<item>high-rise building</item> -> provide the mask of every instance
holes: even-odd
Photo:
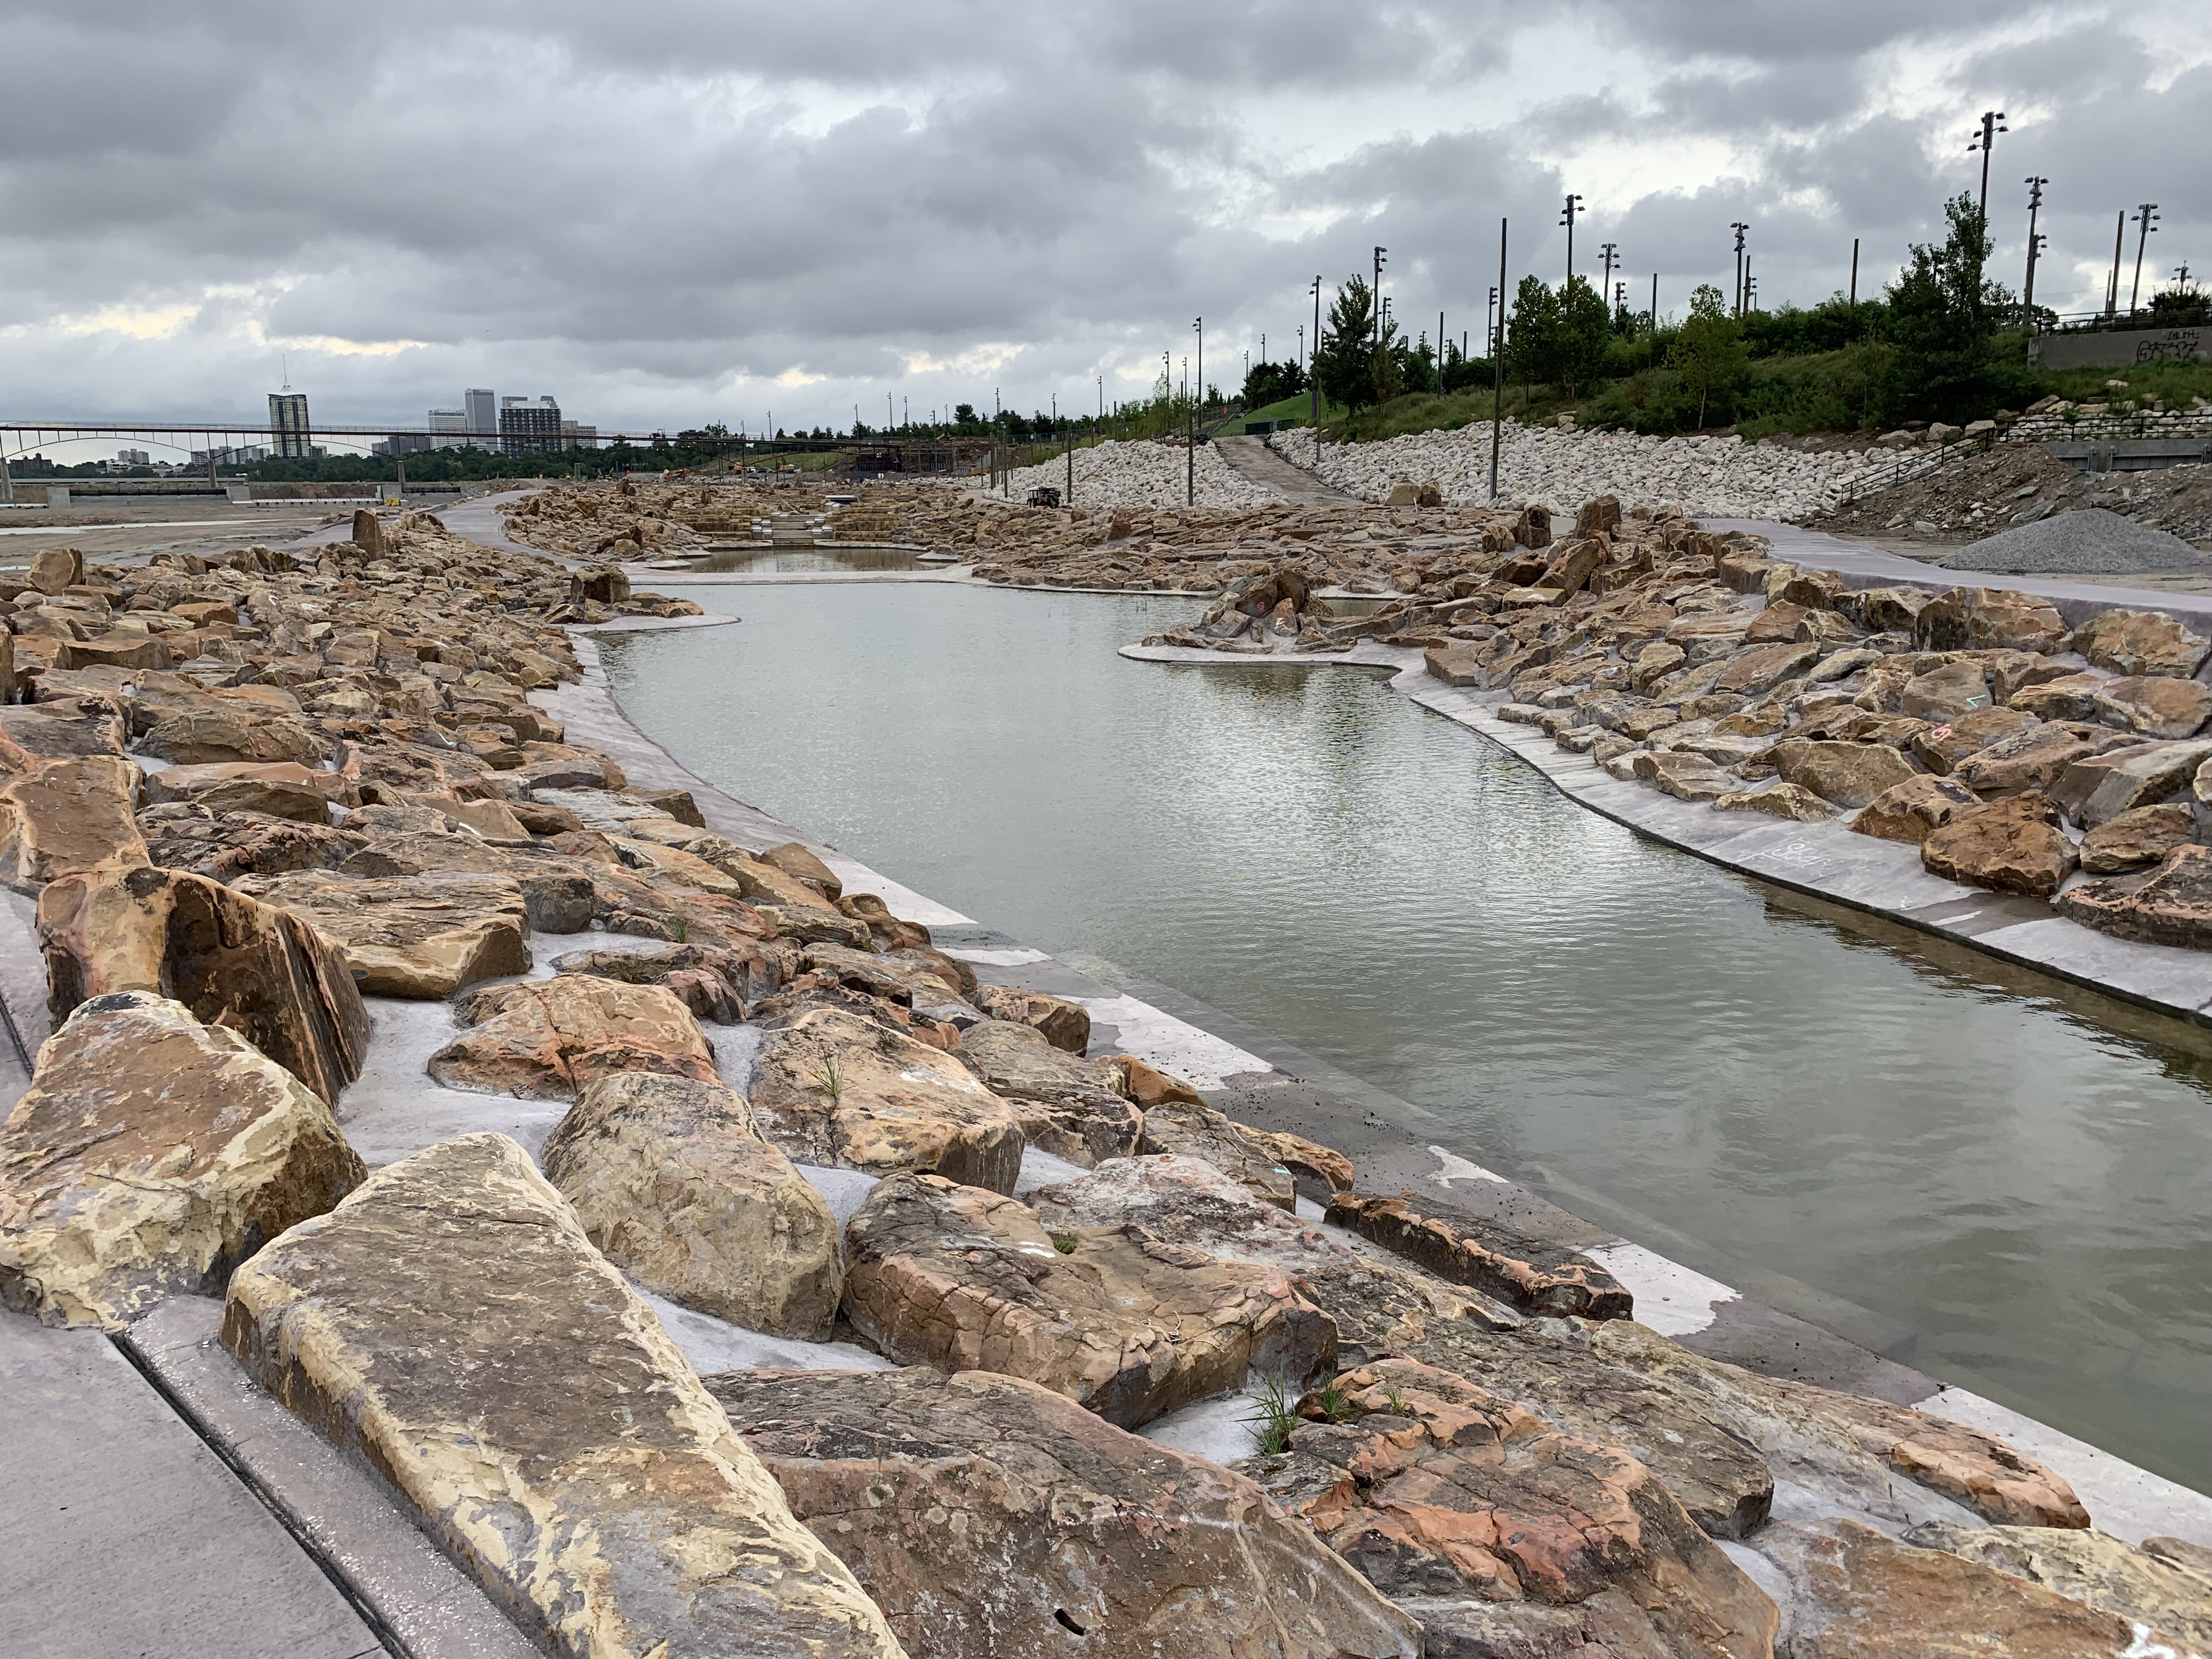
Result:
[[[305,394],[293,392],[288,384],[281,392],[269,394],[270,422],[275,435],[274,449],[278,457],[288,459],[307,459],[310,453],[308,401]]]
[[[150,456],[149,452],[143,449],[125,448],[118,451],[116,459],[118,465],[147,465],[150,464]]]
[[[463,434],[468,429],[468,416],[465,409],[434,410],[428,410],[427,424],[435,433]],[[429,441],[429,447],[441,449],[465,447],[469,440],[463,436],[435,436]]]
[[[563,448],[583,447],[595,448],[599,447],[597,427],[564,419],[561,422],[562,444]]]
[[[488,450],[494,447],[492,435],[499,431],[497,400],[492,389],[470,388],[464,392],[464,404],[466,419],[464,429],[476,435],[472,440],[476,447]]]
[[[557,453],[562,448],[561,413],[556,400],[550,395],[533,399],[524,397],[507,397],[500,400],[499,425],[502,451],[510,456],[535,453]]]

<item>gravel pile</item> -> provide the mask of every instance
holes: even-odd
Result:
[[[1559,513],[1571,513],[1584,501],[1608,493],[1626,501],[1676,506],[1698,516],[1799,520],[1832,507],[1861,480],[1893,469],[1893,457],[1852,450],[1802,451],[1727,436],[1698,435],[1665,439],[1632,434],[1523,427],[1509,422],[1504,431],[1499,473],[1500,499],[1540,501]],[[1452,431],[1427,432],[1358,445],[1323,447],[1318,471],[1328,483],[1370,500],[1381,500],[1395,483],[1437,481],[1448,505],[1480,505],[1488,500],[1492,428],[1482,422]],[[1310,434],[1290,438],[1290,453],[1302,465],[1311,464]]]
[[[1972,544],[1936,562],[1942,568],[2007,574],[2121,574],[2165,573],[2212,574],[2212,558],[2177,537],[2099,507],[2062,513],[2008,529]]]
[[[1151,442],[1109,441],[1074,452],[1074,506],[1087,507],[1182,507],[1186,503],[1187,452],[1182,447]],[[1223,461],[1209,444],[1197,451],[1195,488],[1197,507],[1259,507],[1278,504],[1282,498],[1243,477]],[[1057,459],[1042,465],[1016,469],[1009,476],[1008,498],[1019,503],[1033,488],[1049,487],[1066,492],[1067,461]]]

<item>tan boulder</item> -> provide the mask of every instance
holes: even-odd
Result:
[[[2056,811],[2040,791],[2033,791],[1958,812],[1948,823],[1933,831],[1922,843],[1922,862],[1930,873],[1976,886],[2048,898],[2054,895],[2077,863],[2074,847],[2055,824]]]
[[[51,761],[0,781],[0,881],[20,892],[33,893],[58,877],[112,867],[142,866],[150,860],[134,814],[142,774],[135,763],[116,756]]]
[[[323,1100],[232,1031],[200,1024],[183,1005],[145,991],[124,991],[84,1002],[41,1048],[33,1083],[0,1128],[0,1300],[55,1324],[122,1326],[168,1296],[218,1294],[236,1265],[294,1224],[326,1211],[362,1179],[363,1170]]]
[[[1681,646],[1662,641],[1647,645],[1637,654],[1631,673],[1631,686],[1638,695],[1648,694],[1656,683],[1681,667],[1686,659],[1686,653]]]
[[[802,1525],[641,1298],[588,1242],[573,1212],[510,1139],[485,1133],[446,1141],[378,1171],[334,1212],[277,1240],[231,1279],[222,1337],[247,1374],[328,1439],[377,1473],[422,1528],[544,1649],[582,1659],[716,1659],[736,1653],[809,1655],[809,1659],[895,1659],[903,1650],[848,1570]]]
[[[671,989],[697,1018],[732,1024],[744,1019],[745,1005],[772,994],[787,975],[787,952],[775,946],[743,950],[695,943],[669,943],[637,950],[604,949],[568,952],[553,959],[556,972],[592,975],[633,984],[658,984]]]
[[[1142,1155],[1174,1154],[1203,1160],[1267,1202],[1294,1213],[1297,1194],[1294,1172],[1277,1156],[1277,1148],[1209,1106],[1168,1100],[1147,1108],[1143,1115]]]
[[[1356,1183],[1356,1170],[1351,1159],[1332,1148],[1289,1132],[1265,1130],[1232,1121],[1232,1126],[1247,1143],[1306,1183],[1309,1189],[1331,1194],[1350,1191]]]
[[[749,859],[726,860],[721,868],[735,880],[742,897],[800,912],[828,912],[842,919],[831,900],[817,887],[771,863]]]
[[[173,767],[149,775],[146,792],[154,802],[190,801],[212,812],[253,811],[311,823],[327,823],[329,802],[345,799],[348,787],[343,776],[289,762],[257,763],[239,762]]]
[[[1803,673],[1817,663],[1824,652],[1818,645],[1802,643],[1778,643],[1755,647],[1732,656],[1715,678],[1711,688],[1714,692],[1752,696],[1766,690],[1778,682]]]
[[[1923,589],[1905,586],[1887,586],[1859,590],[1839,598],[1839,601],[1872,631],[1911,631],[1918,615],[1935,597]]]
[[[1735,791],[1739,781],[1705,756],[1688,752],[1642,750],[1629,759],[1634,776],[1653,784],[1663,793],[1675,798],[1692,801],[1710,801]]]
[[[33,556],[26,577],[31,587],[43,595],[59,595],[70,587],[85,582],[85,565],[82,550],[70,547],[41,547]]]
[[[1424,659],[1425,672],[1449,686],[1483,689],[1489,684],[1490,668],[1488,654],[1482,645],[1455,642],[1426,649]]]
[[[55,653],[55,665],[66,670],[110,667],[123,669],[167,670],[176,662],[176,652],[166,638],[156,635],[125,633],[118,631],[91,640],[63,640]]]
[[[690,1012],[673,993],[660,985],[623,983],[587,975],[562,974],[552,978],[482,988],[466,994],[455,1006],[456,1022],[471,1028],[429,1057],[428,1074],[447,1087],[538,1099],[571,1098],[601,1077],[635,1070],[716,1083],[712,1052]]]
[[[2110,679],[2100,685],[2092,699],[2099,714],[2109,722],[2153,737],[2170,738],[2191,738],[2212,717],[2212,687],[2188,679],[2163,674]]]
[[[1429,1654],[1714,1656],[1714,1659],[1768,1659],[1778,1629],[1777,1612],[1762,1592],[1700,1529],[1645,1465],[1619,1448],[1563,1437],[1528,1410],[1455,1375],[1409,1360],[1392,1359],[1348,1370],[1334,1381],[1342,1407],[1333,1420],[1310,1396],[1280,1450],[1237,1464],[1382,1590],[1418,1613]]]
[[[1609,1271],[1577,1251],[1553,1246],[1447,1201],[1403,1194],[1392,1197],[1340,1193],[1328,1205],[1327,1219],[1406,1259],[1448,1282],[1470,1285],[1510,1304],[1542,1316],[1602,1320],[1632,1316],[1632,1297]]]
[[[2160,863],[2174,848],[2191,841],[2194,832],[2194,812],[2186,802],[2132,808],[2087,831],[2080,850],[2081,868],[2089,874],[2109,874]]]
[[[2046,720],[2083,721],[2099,718],[2096,694],[2106,682],[2105,677],[2089,672],[2069,674],[2029,684],[2012,693],[2006,700],[2006,707]]]
[[[704,1379],[751,1451],[772,1471],[794,1513],[846,1561],[913,1654],[1033,1659],[1075,1651],[1100,1659],[1157,1659],[1164,1652],[1258,1659],[1416,1659],[1419,1629],[1299,1522],[1283,1516],[1249,1480],[1199,1458],[1131,1436],[1036,1383],[975,1370],[950,1376],[916,1368],[887,1372],[732,1372]],[[961,1525],[915,1525],[915,1516],[957,1514]]]
[[[1857,813],[1849,827],[1856,833],[1918,845],[1935,831],[1951,822],[1960,812],[1982,805],[1981,799],[1954,780],[1932,775],[1916,775],[1896,784],[1876,797]]]
[[[1808,615],[1808,607],[1779,600],[1771,603],[1747,626],[1743,636],[1744,643],[1748,646],[1796,641],[1799,625]]]
[[[1954,762],[1949,774],[1960,783],[1984,796],[2013,795],[2029,789],[2049,789],[2075,762],[2097,751],[2098,740],[2077,726],[2049,722],[2021,729],[1991,742],[1984,748]]]
[[[1103,1062],[1088,1060],[1053,1048],[1036,1027],[993,1018],[973,1024],[961,1033],[961,1053],[978,1071],[992,1091],[1016,1105],[1024,1142],[1043,1152],[1089,1169],[1108,1159],[1135,1156],[1142,1133],[1145,1114],[1115,1091],[1114,1070]]]
[[[191,709],[158,720],[140,744],[145,753],[180,764],[238,763],[289,763],[311,767],[323,757],[323,745],[307,726],[297,720],[231,709]]]
[[[836,1318],[843,1279],[837,1224],[826,1201],[781,1152],[757,1135],[744,1097],[718,1085],[649,1073],[630,1072],[602,1076],[586,1087],[545,1146],[541,1160],[546,1176],[574,1206],[578,1221],[594,1245],[648,1290],[746,1328],[807,1340],[826,1340]]]
[[[1947,775],[1959,762],[2038,723],[2035,716],[2012,708],[1981,708],[1916,733],[1909,741],[1912,754],[1931,772]]]
[[[1723,793],[1711,802],[1716,810],[1748,811],[1784,820],[1807,823],[1824,821],[1837,816],[1838,809],[1811,791],[1794,783],[1778,782],[1761,791],[1738,790]]]
[[[923,1008],[956,1004],[963,1000],[956,978],[940,971],[941,962],[919,960],[911,955],[856,950],[848,945],[823,942],[805,945],[799,954],[801,967],[823,981],[841,983],[905,1006]]]
[[[947,1371],[983,1370],[1034,1381],[1121,1427],[1133,1427],[1197,1400],[1243,1386],[1249,1372],[1285,1376],[1298,1385],[1334,1370],[1336,1329],[1278,1270],[1219,1260],[1197,1248],[1158,1238],[1133,1224],[1050,1234],[1019,1200],[932,1176],[896,1175],[881,1181],[847,1227],[846,1316],[872,1344],[902,1364],[928,1364]]]
[[[1785,1650],[1791,1659],[2110,1659],[2126,1652],[2142,1653],[2126,1622],[2012,1576],[1937,1549],[1914,1548],[1848,1519],[1825,1522],[1778,1525],[1759,1539],[1759,1552],[1778,1569],[1795,1631]]]
[[[2186,787],[2194,775],[2212,755],[2212,740],[2136,744],[2081,757],[2071,763],[2049,791],[2052,800],[2080,824],[2092,828],[2139,805],[2153,804]]]
[[[1963,657],[1914,677],[1905,684],[1899,695],[1899,711],[1907,715],[1941,721],[1953,721],[1975,712],[1989,710],[1992,705],[1990,688],[1983,665],[1974,659]]]
[[[2165,1559],[2100,1531],[2003,1526],[1972,1528],[1941,1522],[1921,1524],[1910,1531],[1904,1540],[1923,1548],[1937,1549],[2039,1585],[2076,1602],[2148,1627],[2151,1641],[2212,1653],[2212,1575]]]
[[[798,1161],[886,1176],[902,1170],[934,1172],[969,1185],[1010,1192],[1018,1175],[1024,1145],[1018,1108],[987,1089],[956,1056],[842,1009],[817,1007],[801,1011],[768,1031],[759,1056],[751,1102],[759,1133]]]
[[[801,843],[793,842],[771,848],[757,855],[760,861],[819,890],[819,896],[833,902],[842,896],[842,880],[816,854]]]
[[[203,1023],[233,1029],[331,1103],[362,1068],[369,1036],[368,1017],[343,953],[304,920],[187,872],[149,868],[106,867],[52,880],[39,896],[38,927],[49,988],[49,1010],[58,1022],[85,1000],[120,990],[149,990],[182,1003]]]
[[[2195,674],[2212,653],[2212,640],[2198,635],[2164,612],[2113,610],[2100,614],[2075,630],[2070,646],[2095,665],[2124,676],[2172,676],[2185,678]]]
[[[1088,1049],[1091,1017],[1081,1004],[1048,993],[983,983],[977,987],[969,1000],[993,1018],[1030,1025],[1039,1030],[1053,1048],[1080,1056]]]
[[[1944,591],[1919,611],[1912,623],[1916,641],[1924,651],[2013,649],[2047,654],[2060,649],[2069,630],[2057,611],[2047,600],[2020,591],[1956,587]]]
[[[1607,559],[1610,551],[1609,543],[1601,536],[1578,534],[1577,538],[1559,547],[1535,585],[1556,592],[1562,600],[1579,591]]]
[[[319,870],[237,878],[233,889],[303,917],[342,949],[365,994],[416,999],[442,999],[482,979],[528,972],[532,965],[526,902],[520,884],[508,876],[445,872],[374,880]]]
[[[2115,936],[2140,942],[2194,949],[2212,949],[2212,848],[2190,842],[2172,848],[2149,878],[2136,884],[2106,881],[2086,881],[2058,896],[2058,911],[2075,922]]]
[[[121,756],[127,732],[125,723],[105,698],[47,701],[33,705],[0,706],[0,769],[27,771],[49,760]]]
[[[1909,760],[1897,749],[1883,744],[1789,738],[1775,744],[1770,759],[1784,781],[1797,785],[1841,807],[1864,807],[1882,793],[1917,775]]]

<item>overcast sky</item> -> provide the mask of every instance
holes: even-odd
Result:
[[[1594,277],[1602,241],[1617,243],[1632,301],[1679,313],[1695,283],[1731,280],[1730,221],[1747,220],[1762,301],[1812,303],[1845,285],[1854,235],[1870,294],[1979,170],[1966,143],[1983,109],[2008,112],[1990,175],[2001,277],[2020,283],[2027,174],[2051,178],[2038,298],[2067,311],[2101,305],[2119,208],[2158,202],[2144,285],[2185,261],[2212,270],[2212,6],[1933,6],[1925,0],[1642,0],[1575,4],[984,4],[477,3],[0,0],[0,404],[18,418],[254,418],[284,370],[321,420],[416,425],[470,386],[558,398],[569,416],[614,430],[687,426],[882,422],[888,393],[921,417],[957,402],[1089,407],[1139,396],[1205,316],[1207,379],[1232,386],[1248,351],[1294,352],[1316,273],[1332,285],[1388,246],[1387,290],[1407,332],[1480,331],[1504,216],[1510,216],[1510,277],[1565,273],[1564,192],[1584,197],[1574,258]]]

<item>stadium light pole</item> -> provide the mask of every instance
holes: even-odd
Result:
[[[2027,260],[2023,294],[2023,312],[2033,327],[2033,296],[2036,270],[2040,246],[2044,240],[2038,231],[2038,217],[2043,197],[2043,188],[2051,181],[2045,176],[2030,176],[2025,181],[2030,188],[2029,203],[2030,221],[2028,229]]]
[[[1969,154],[1978,150],[1982,157],[1979,208],[1986,225],[1989,170],[1990,158],[1995,135],[2009,131],[2003,124],[2007,118],[2003,112],[1984,112],[1978,137],[1969,138]]]
[[[1613,267],[1617,262],[1618,245],[1612,240],[1601,244],[1603,270],[1601,292],[1609,294],[1612,289]]]
[[[1749,226],[1745,222],[1731,222],[1730,227],[1735,235],[1735,250],[1736,267],[1734,311],[1739,319],[1743,313],[1746,237]]]
[[[1316,467],[1319,465],[1321,445],[1321,394],[1318,384],[1317,353],[1321,337],[1321,304],[1322,276],[1316,273],[1311,289],[1314,307],[1313,322],[1313,349],[1310,362],[1309,373],[1311,403],[1311,422],[1314,435],[1314,458]]]
[[[1492,449],[1490,466],[1489,498],[1493,503],[1498,498],[1499,463],[1502,439],[1503,372],[1504,318],[1501,299],[1497,322],[1497,331],[1492,343],[1494,390]],[[1508,219],[1500,217],[1500,272],[1498,291],[1502,297],[1507,284],[1507,243]]]
[[[1566,228],[1566,284],[1571,285],[1574,273],[1573,243],[1575,222],[1584,199],[1580,194],[1569,192],[1565,197],[1560,224]]]
[[[2158,204],[2147,203],[2141,205],[2136,216],[2139,228],[2138,248],[2130,308],[2131,318],[2135,316],[2138,307],[2142,270],[2148,235],[2155,232],[2159,217]]]

